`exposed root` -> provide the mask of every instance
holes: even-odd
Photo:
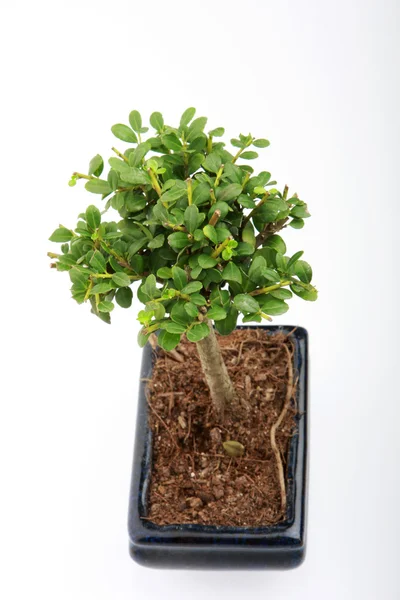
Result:
[[[270,435],[271,446],[273,450],[276,459],[281,496],[281,510],[283,514],[286,512],[287,500],[285,478],[283,464],[280,452],[276,442],[276,432],[279,428],[289,408],[294,389],[292,356],[286,344],[284,346],[288,359],[288,379],[286,397],[282,410],[278,418],[271,428]]]

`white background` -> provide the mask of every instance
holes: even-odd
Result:
[[[244,597],[331,600],[394,599],[400,596],[398,577],[399,496],[398,273],[398,191],[399,135],[398,46],[399,6],[395,0],[311,1],[152,1],[39,1],[2,3],[0,48],[2,66],[1,123],[1,341],[2,357],[0,445],[1,475],[0,586],[4,600],[25,598],[90,600],[139,598],[240,600]],[[152,571],[136,566],[129,557],[126,526],[140,353],[136,343],[136,310],[116,310],[110,328],[70,300],[68,275],[50,270],[46,252],[57,248],[46,240],[58,223],[73,227],[77,214],[99,198],[66,185],[72,170],[86,170],[89,159],[98,152],[108,157],[113,142],[110,125],[126,121],[131,109],[139,109],[147,119],[152,111],[161,110],[170,124],[176,123],[184,109],[192,105],[209,118],[210,127],[225,126],[229,138],[249,131],[272,141],[257,163],[307,200],[313,216],[302,231],[287,230],[289,253],[302,248],[313,267],[321,298],[314,304],[294,299],[290,312],[274,322],[304,325],[309,330],[311,347],[311,457],[308,555],[302,568],[291,572],[194,572]]]

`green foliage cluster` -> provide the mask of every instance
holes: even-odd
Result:
[[[106,201],[103,212],[92,204],[81,215],[74,231],[61,225],[51,234],[50,241],[62,243],[60,254],[48,253],[56,261],[51,265],[61,271],[68,271],[72,284],[72,297],[79,303],[90,302],[92,312],[108,323],[115,303],[124,308],[131,306],[133,296],[131,283],[141,281],[137,291],[138,298],[146,306],[139,313],[138,318],[142,326],[138,341],[143,346],[151,332],[160,330],[159,344],[167,350],[174,348],[184,333],[190,341],[197,342],[209,334],[205,318],[212,319],[220,334],[229,334],[236,326],[239,313],[243,314],[245,322],[263,320],[288,311],[287,301],[294,295],[313,302],[317,297],[316,289],[311,285],[312,269],[302,258],[303,251],[286,257],[286,244],[277,233],[288,225],[299,230],[309,216],[307,205],[294,194],[289,196],[287,186],[280,192],[267,170],[256,174],[248,162],[258,157],[258,153],[250,148],[266,148],[269,141],[242,134],[230,141],[234,149],[231,153],[220,139],[225,133],[222,127],[205,132],[207,117],[195,117],[195,108],[189,108],[183,113],[178,127],[167,126],[160,112],[154,112],[149,119],[154,133],[144,141],[142,135],[148,132],[138,111],[131,111],[128,125],[118,124],[111,128],[114,135],[129,146],[123,152],[113,147],[114,155],[108,160],[109,170],[105,176],[103,158],[98,154],[90,161],[88,173],[73,173],[70,183],[72,187],[80,179],[86,180],[85,189]],[[117,220],[104,221],[104,216],[111,207],[118,215]]]

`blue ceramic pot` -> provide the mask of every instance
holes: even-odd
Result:
[[[202,569],[287,569],[299,566],[304,559],[305,548],[307,495],[307,417],[308,337],[305,329],[297,328],[291,336],[294,346],[294,366],[299,376],[297,388],[298,418],[298,432],[291,439],[287,472],[287,517],[285,521],[273,526],[254,528],[193,525],[188,524],[159,526],[143,518],[147,516],[147,497],[151,474],[152,454],[152,434],[148,426],[148,408],[144,392],[145,382],[140,383],[135,447],[129,507],[128,525],[130,541],[130,554],[135,561],[144,566],[159,568]],[[148,344],[143,351],[141,379],[151,377],[155,356]],[[261,326],[269,333],[283,332],[287,334],[295,328],[288,326]]]

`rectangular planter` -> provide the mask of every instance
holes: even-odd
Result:
[[[291,439],[287,472],[287,519],[277,525],[257,528],[210,526],[183,524],[160,526],[142,518],[147,516],[147,495],[151,474],[152,450],[152,434],[148,426],[148,408],[144,391],[145,382],[140,382],[135,446],[130,496],[128,525],[131,557],[138,563],[145,566],[159,568],[204,569],[287,569],[299,566],[304,559],[305,548],[307,494],[307,416],[308,338],[306,330],[299,327],[292,334],[291,338],[294,344],[294,367],[299,377],[297,386],[298,422],[298,431]],[[149,344],[143,349],[141,380],[151,377],[155,356]],[[290,333],[294,328],[290,326],[261,326],[272,334],[276,332]],[[240,326],[248,330],[259,326]]]

